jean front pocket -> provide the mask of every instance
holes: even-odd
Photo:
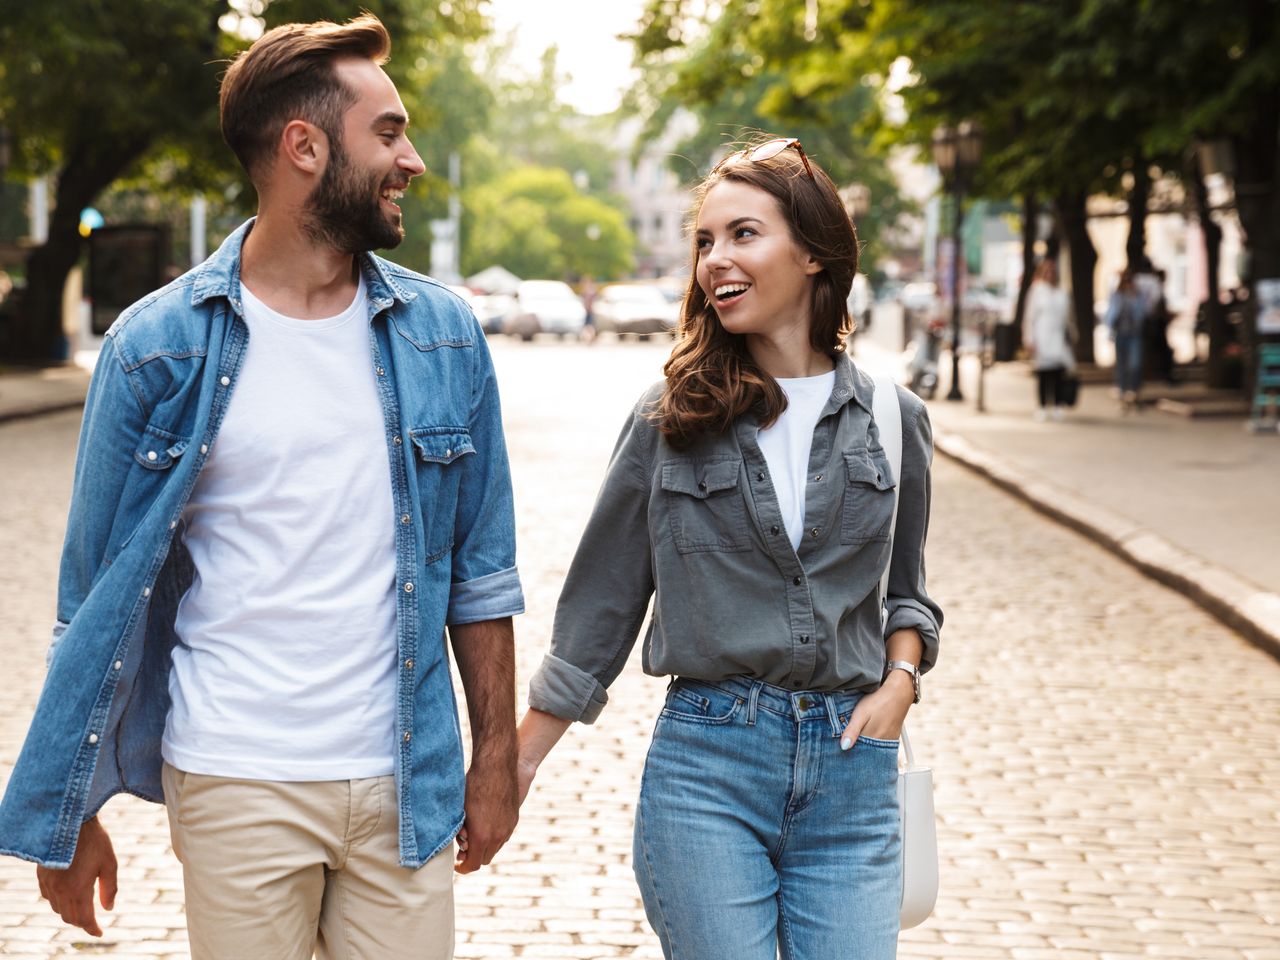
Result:
[[[731,723],[745,701],[711,684],[679,679],[673,684],[668,692],[661,718],[715,725]]]
[[[841,523],[841,543],[855,545],[887,541],[894,505],[896,481],[883,449],[847,451],[844,455],[847,477]]]
[[[746,504],[738,485],[743,461],[738,457],[717,457],[700,459],[677,459],[664,462],[661,469],[661,482],[673,537],[678,553],[685,554],[708,552],[733,552],[749,550],[751,545]]]

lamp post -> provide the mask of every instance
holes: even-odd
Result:
[[[955,128],[944,125],[935,128],[932,139],[934,161],[954,199],[952,266],[952,343],[951,347],[952,365],[951,384],[946,399],[950,401],[964,400],[959,385],[959,352],[961,321],[961,295],[963,251],[962,238],[964,194],[981,158],[982,135],[980,126],[976,122],[964,121]]]

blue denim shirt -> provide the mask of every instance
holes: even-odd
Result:
[[[107,335],[86,402],[59,582],[57,621],[46,680],[30,729],[0,807],[0,851],[56,868],[70,865],[81,824],[118,792],[162,803],[160,742],[169,705],[168,681],[177,605],[192,580],[193,566],[181,538],[181,517],[231,397],[248,339],[240,295],[240,251],[252,220],[230,236],[205,263],[124,311]],[[444,626],[504,618],[524,611],[515,558],[513,500],[495,377],[483,335],[465,303],[436,282],[369,254],[359,260],[368,292],[374,371],[382,403],[396,523],[398,682],[396,764],[401,865],[419,867],[451,841],[463,821],[464,776],[462,743],[444,639]]]

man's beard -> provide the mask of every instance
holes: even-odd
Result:
[[[336,145],[331,151],[329,161],[321,180],[308,199],[304,229],[312,239],[347,254],[357,254],[376,249],[395,248],[404,239],[404,230],[398,217],[392,222],[380,206],[380,191],[384,184],[376,174],[365,176],[350,163],[341,147]]]

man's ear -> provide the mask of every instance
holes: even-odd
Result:
[[[322,172],[327,161],[329,149],[328,139],[324,132],[317,126],[302,120],[291,120],[284,128],[281,135],[280,148],[282,156],[301,172],[317,175]]]

